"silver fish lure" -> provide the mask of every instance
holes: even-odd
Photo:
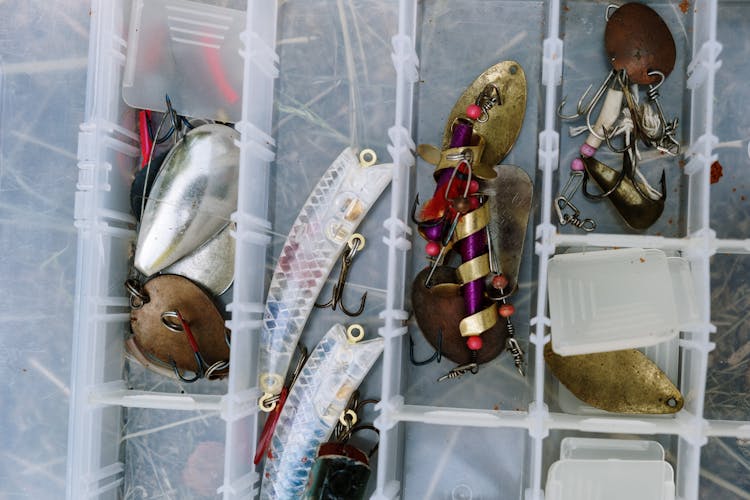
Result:
[[[302,498],[311,468],[315,460],[319,445],[328,440],[353,391],[357,388],[382,352],[384,345],[382,338],[355,343],[342,325],[337,324],[330,329],[310,355],[292,388],[280,414],[278,422],[265,463],[260,498],[279,500]]]
[[[231,214],[236,209],[239,162],[239,149],[235,143],[239,138],[239,133],[228,126],[217,124],[206,124],[191,130],[168,154],[155,181],[145,206],[137,243],[134,265],[141,272],[148,276],[155,274],[192,252],[216,235],[227,225]]]
[[[230,234],[236,225],[229,223],[217,235],[190,254],[164,269],[163,273],[183,276],[202,286],[216,296],[222,295],[233,284],[236,241]]]
[[[388,185],[392,177],[393,164],[361,165],[353,150],[347,147],[325,173],[309,197],[292,227],[279,258],[268,293],[260,342],[259,383],[266,396],[272,396],[280,393],[293,354],[304,326],[324,283],[347,242],[371,207]]]

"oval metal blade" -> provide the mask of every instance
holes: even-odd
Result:
[[[560,382],[580,400],[594,407],[611,412],[634,414],[668,414],[678,412],[684,404],[683,397],[679,390],[659,368],[640,351],[633,349],[573,356],[561,356],[553,352],[551,345],[547,343],[544,348],[544,356],[547,365]]]
[[[235,241],[230,232],[235,224],[231,223],[226,225],[220,233],[190,254],[164,269],[164,273],[183,276],[202,286],[215,295],[221,295],[229,289],[233,282],[235,253]]]
[[[137,269],[149,277],[192,252],[216,235],[226,226],[232,212],[236,209],[239,162],[239,149],[236,144],[240,134],[228,126],[217,124],[207,124],[193,129],[170,151],[160,170],[145,207],[139,232],[134,264]]]
[[[492,109],[492,118],[484,122],[474,122],[474,133],[483,136],[487,144],[479,163],[488,167],[492,167],[502,161],[511,149],[521,130],[525,114],[527,94],[525,74],[520,64],[515,61],[502,61],[483,72],[464,92],[456,102],[447,120],[443,138],[442,149],[448,149],[452,133],[452,127],[455,118],[465,116],[467,106],[474,103],[476,98],[488,84],[495,85],[498,89],[502,102]]]
[[[489,195],[489,204],[491,215],[488,227],[491,252],[490,264],[493,272],[498,273],[502,272],[509,282],[509,290],[514,292],[517,287],[518,277],[532,204],[533,190],[533,184],[528,174],[519,167],[511,165],[499,165],[494,167],[497,175],[494,179],[486,181],[482,191]],[[487,294],[493,299],[493,294],[499,296],[501,292],[490,287]]]

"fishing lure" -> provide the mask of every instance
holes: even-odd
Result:
[[[304,326],[318,296],[336,260],[367,213],[392,179],[392,164],[375,164],[374,152],[365,149],[358,159],[353,150],[347,147],[325,173],[307,200],[291,229],[280,255],[268,293],[260,341],[259,368],[259,385],[264,393],[259,402],[261,409],[271,411],[280,392],[296,346]]]
[[[634,349],[570,356],[560,356],[553,351],[551,344],[547,343],[544,348],[544,355],[547,365],[560,382],[580,400],[594,407],[611,412],[635,414],[669,414],[678,412],[684,404],[684,399],[679,390],[659,368],[641,352]]]
[[[234,223],[229,223],[215,236],[191,253],[164,269],[162,273],[184,276],[207,290],[216,296],[224,294],[233,283],[236,242],[231,233],[235,228]]]
[[[278,422],[265,463],[260,494],[260,499],[297,499],[303,495],[319,445],[328,440],[338,420],[351,396],[380,355],[384,347],[384,340],[380,338],[362,342],[356,342],[365,334],[361,326],[353,325],[346,329],[338,323],[330,329],[312,352],[297,378],[281,411]]]
[[[454,106],[445,129],[442,152],[431,146],[420,145],[418,152],[423,159],[435,165],[436,190],[433,196],[422,208],[419,221],[415,216],[417,201],[411,214],[422,235],[428,242],[424,250],[432,260],[430,270],[419,274],[412,287],[412,297],[418,323],[425,337],[447,357],[460,364],[438,380],[453,379],[467,372],[476,373],[480,364],[495,358],[506,345],[513,331],[509,318],[513,310],[510,304],[496,305],[493,300],[504,300],[514,292],[531,202],[531,183],[526,174],[516,167],[494,167],[509,151],[519,134],[525,113],[526,81],[522,68],[515,61],[504,61],[486,70],[468,87]],[[462,264],[454,270],[442,264],[453,249],[460,255]],[[506,275],[503,292],[488,286],[492,273],[496,277],[501,272]],[[516,342],[514,352],[521,371],[522,353]],[[509,186],[517,187],[519,192],[509,192]],[[459,295],[463,300],[463,307],[456,299]],[[456,328],[456,315],[461,316]],[[518,206],[512,209],[510,200]],[[507,319],[499,323],[499,316]]]
[[[227,375],[229,366],[229,335],[224,325],[224,320],[209,296],[195,284],[181,276],[163,274],[150,279],[143,285],[132,279],[127,281],[125,285],[130,295],[131,312],[130,317],[131,329],[133,336],[126,341],[126,346],[132,357],[151,370],[189,383],[204,378],[220,378]],[[183,375],[187,369],[195,374],[191,378]]]
[[[363,500],[371,472],[369,461],[378,448],[378,443],[367,453],[350,444],[350,438],[359,431],[368,430],[379,434],[378,430],[372,425],[359,423],[361,417],[360,412],[365,404],[376,404],[380,401],[372,399],[359,400],[359,391],[355,391],[351,398],[346,410],[341,416],[333,434],[331,441],[321,444],[318,449],[317,457],[311,471],[304,498],[310,500]]]
[[[591,219],[581,219],[580,210],[570,201],[580,186],[586,198],[594,200],[609,199],[628,225],[636,229],[644,229],[651,226],[663,212],[666,196],[665,177],[662,173],[661,190],[654,189],[639,171],[637,141],[671,156],[678,155],[680,146],[675,136],[679,120],[666,121],[659,99],[659,89],[674,67],[676,56],[674,40],[665,22],[654,10],[645,5],[633,2],[619,6],[611,5],[607,7],[604,43],[611,69],[606,78],[588,104],[583,104],[591,85],[579,100],[576,113],[568,116],[562,115],[565,98],[558,108],[558,115],[566,120],[585,116],[586,125],[571,131],[572,137],[588,130],[588,136],[580,149],[580,157],[572,160],[570,177],[555,201],[555,208],[561,225],[570,224],[585,231],[593,231],[597,224]],[[603,141],[616,153],[625,153],[625,160],[622,170],[618,172],[593,159]],[[647,85],[647,103],[638,104],[637,85]],[[611,143],[613,136],[621,134],[625,135],[625,148],[617,149]],[[599,194],[588,192],[587,184],[589,177],[603,190]],[[591,125],[593,111],[603,97],[604,101],[595,124]]]
[[[136,268],[147,276],[151,276],[196,250],[227,226],[231,213],[236,210],[239,161],[238,132],[228,126],[217,124],[205,124],[190,130],[169,152],[163,163],[146,202],[138,235],[134,264]]]

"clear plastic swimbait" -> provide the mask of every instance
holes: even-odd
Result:
[[[371,162],[358,159],[351,147],[342,152],[325,173],[309,197],[292,227],[279,258],[268,293],[260,341],[259,384],[266,397],[280,393],[293,354],[304,326],[324,283],[347,242],[371,207],[388,185],[392,177],[392,164],[367,165]]]
[[[356,343],[351,340],[343,326],[338,323],[329,330],[311,354],[291,390],[281,413],[265,463],[260,498],[278,500],[302,498],[310,471],[315,460],[318,446],[328,440],[351,395],[364,378],[383,350],[384,342],[382,338]]]

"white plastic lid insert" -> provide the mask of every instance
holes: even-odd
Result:
[[[610,351],[654,345],[668,340],[678,335],[679,327],[675,296],[667,256],[662,250],[632,248],[557,255],[549,262],[549,302],[553,350],[562,356]]]
[[[548,500],[673,500],[675,496],[674,474],[671,465],[663,460],[664,456],[664,449],[657,441],[584,438],[570,438],[561,441],[560,461],[553,463],[548,472],[546,491]]]

